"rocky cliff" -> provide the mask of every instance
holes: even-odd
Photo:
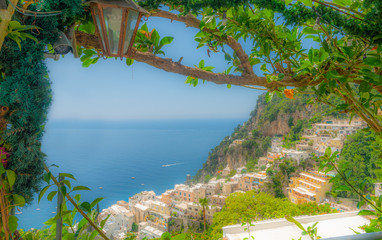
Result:
[[[203,168],[198,171],[194,178],[195,183],[201,181],[214,175],[228,166],[230,170],[244,166],[249,162],[257,163],[258,158],[265,155],[271,144],[271,137],[278,135],[285,135],[293,132],[292,140],[297,137],[301,133],[304,123],[321,121],[327,115],[329,115],[329,107],[320,104],[308,105],[307,103],[309,96],[303,95],[297,96],[295,99],[281,98],[275,95],[271,101],[266,102],[265,98],[265,94],[259,96],[255,109],[251,113],[250,118],[242,125],[237,126],[231,136],[227,136],[223,141],[210,152],[207,161],[203,164]]]

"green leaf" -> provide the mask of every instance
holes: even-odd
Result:
[[[59,176],[61,176],[73,179],[73,180],[77,180],[76,179],[72,174],[68,173],[60,173]]]
[[[89,49],[85,49],[84,51],[83,49],[83,53],[86,55],[92,56],[98,53],[93,50]]]
[[[300,224],[302,223],[300,223],[292,217],[287,215],[286,217],[285,215],[286,220],[293,223],[300,229],[304,232],[306,232],[306,231],[302,225]]]
[[[89,34],[94,34],[95,32],[95,26],[93,22],[94,21],[87,21],[89,22],[81,23],[81,24],[78,30],[85,32]]]
[[[63,196],[65,196],[67,192],[67,188],[65,186],[61,186],[60,189],[61,192]]]
[[[105,219],[101,221],[100,226],[102,230],[104,226],[107,221],[111,215],[108,215]]]
[[[9,214],[8,221],[8,226],[11,233],[15,232],[17,230],[18,224],[18,218],[16,216],[10,215]]]
[[[273,97],[274,93],[275,92],[267,92],[266,95],[265,99],[267,103],[271,101]]]
[[[301,2],[305,5],[309,7],[312,7],[312,0],[298,0]]]
[[[39,203],[42,197],[45,193],[51,186],[52,185],[47,185],[47,186],[43,188],[40,192],[38,199],[38,203]]]
[[[52,200],[57,193],[59,191],[53,191],[49,193],[47,197],[48,201],[52,201]]]
[[[269,72],[269,71],[266,66],[266,64],[263,64],[260,68],[261,70],[265,72]]]
[[[171,44],[174,38],[175,37],[165,36],[167,37],[163,37],[160,41],[159,45],[162,46],[169,44]]]
[[[69,189],[71,189],[71,184],[69,180],[63,180],[60,182],[68,186]]]
[[[261,61],[261,60],[255,57],[251,57],[249,60],[251,65],[252,65],[252,66],[257,64],[262,62]]]
[[[82,228],[87,222],[88,221],[84,218],[79,222],[78,227],[78,228]]]
[[[313,63],[314,60],[313,57],[314,59],[314,51],[315,53],[314,49],[311,48],[309,51],[308,55],[309,59],[309,60],[313,65],[314,61]]]
[[[127,66],[131,66],[134,62],[134,59],[126,58],[126,62]]]
[[[225,53],[224,57],[226,61],[231,61],[234,59],[227,53]]]
[[[78,203],[80,201],[81,197],[81,195],[80,194],[76,194],[74,197],[74,198]]]
[[[88,202],[84,202],[80,204],[80,208],[88,212],[89,214],[91,211],[91,204]]]
[[[147,23],[143,23],[145,24],[141,27],[141,30],[143,30],[147,32],[148,32],[148,30]]]
[[[98,233],[95,229],[91,234],[89,238],[89,240],[93,240],[98,234]]]
[[[24,206],[26,202],[24,197],[20,195],[16,194],[12,194],[14,195],[12,196],[14,201],[14,204],[17,206],[22,207]]]
[[[47,173],[46,172],[43,176],[44,181],[48,184],[50,183],[51,176],[51,172]]]
[[[152,43],[153,41],[154,46],[158,46],[159,44],[160,37],[158,32],[156,31],[158,30],[153,29],[151,37]]]
[[[92,63],[93,65],[93,59],[88,59],[82,63],[82,67],[88,68],[86,67],[89,67]]]
[[[89,204],[91,205],[91,208],[95,207],[98,203],[104,199],[105,198],[99,197],[101,198],[98,198],[91,202],[93,203]]]
[[[358,209],[362,207],[364,204],[365,206],[366,201],[362,199],[361,201],[357,203],[357,207]]]
[[[325,151],[325,156],[330,157],[331,155],[331,149],[329,146]]]
[[[91,189],[85,186],[75,186],[72,190],[72,191],[87,190],[91,190]]]
[[[204,59],[203,61],[202,59],[199,63],[199,68],[203,69],[205,65]]]
[[[287,6],[294,0],[285,0],[285,5],[287,5]]]
[[[358,215],[362,215],[362,216],[366,215],[371,216],[377,216],[377,215],[374,211],[366,210],[361,210],[358,214]]]

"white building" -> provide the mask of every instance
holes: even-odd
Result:
[[[323,123],[319,123],[313,124],[313,129],[315,134],[319,135],[327,133],[330,134],[334,134],[339,136],[343,138],[347,135],[353,134],[354,133],[360,129],[364,128],[366,127],[366,123],[360,119],[356,119],[349,123],[349,120],[345,119],[346,120],[328,120]]]
[[[114,240],[125,239],[126,237],[126,232],[131,231],[132,225],[134,221],[134,214],[125,207],[115,204],[108,208],[102,210],[98,217],[98,220],[101,221],[110,215],[104,226],[103,230],[105,231],[105,235],[110,238]]]
[[[150,226],[146,226],[140,230],[139,233],[139,239],[141,239],[145,237],[148,239],[159,238],[161,237],[164,232],[160,230]]]
[[[156,196],[155,192],[153,191],[143,191],[129,198],[129,205],[131,209],[135,204],[150,200],[155,200]]]
[[[309,158],[310,156],[310,154],[308,152],[304,151],[298,151],[291,149],[285,149],[283,150],[284,156],[284,158],[291,159],[292,159],[297,162],[298,166],[299,165],[301,161]]]
[[[282,139],[280,138],[273,138],[271,144],[271,152],[277,153],[281,153],[282,149]]]
[[[247,238],[252,239],[252,237],[257,240],[266,240],[273,239],[282,240],[299,239],[306,240],[310,239],[307,235],[302,236],[302,230],[298,228],[295,224],[290,222],[285,219],[275,219],[273,220],[257,221],[254,225],[249,227],[249,233],[246,229],[246,225],[239,224],[223,227],[223,239],[230,240],[234,240]],[[358,211],[350,212],[312,216],[294,217],[299,222],[306,228],[313,225],[316,221],[317,223],[318,237],[327,238],[351,235],[355,234],[353,230],[363,233],[365,232],[357,227],[369,224],[369,220],[362,216],[358,216]]]

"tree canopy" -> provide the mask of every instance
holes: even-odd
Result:
[[[285,198],[284,199],[276,198],[269,194],[265,193],[257,193],[253,190],[245,193],[233,193],[226,199],[226,203],[221,212],[214,213],[214,220],[209,232],[211,239],[217,239],[221,238],[222,231],[222,227],[232,224],[244,223],[243,218],[247,217],[255,221],[277,218],[282,218],[286,215],[294,216],[303,215],[313,215],[323,213],[328,213],[332,211],[329,205],[318,205],[314,202],[298,205],[292,203]]]
[[[196,28],[200,31],[194,36],[199,47],[207,47],[209,52],[222,52],[228,64],[227,70],[222,73],[213,72],[214,66],[206,66],[203,60],[194,67],[187,66],[170,58],[163,58],[158,55],[165,53],[161,48],[173,40],[169,37],[160,38],[160,33],[145,24],[138,32],[131,58],[127,61],[130,66],[134,60],[146,63],[157,68],[187,76],[186,83],[196,86],[202,79],[219,84],[236,85],[259,89],[268,90],[268,100],[276,93],[291,98],[298,93],[310,93],[314,102],[322,102],[334,106],[338,111],[356,114],[363,118],[374,131],[382,132],[381,121],[377,114],[381,104],[382,81],[381,74],[381,40],[382,5],[379,1],[339,0],[331,2],[312,0],[285,1],[281,0],[218,1],[214,0],[206,1],[161,1],[151,0],[138,3],[150,11],[150,17],[160,17],[184,23],[188,27]],[[79,39],[78,44],[85,49],[93,49],[94,52],[80,51],[87,66],[97,60],[92,56],[103,55],[94,32],[83,29],[77,32]],[[311,49],[304,49],[303,41],[312,41]],[[338,104],[332,102],[333,94],[339,97],[343,100]],[[243,46],[244,42],[251,45],[250,50]]]

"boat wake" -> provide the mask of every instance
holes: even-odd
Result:
[[[173,163],[175,164],[170,164],[162,165],[162,167],[168,167],[178,165],[184,164],[182,163]]]

